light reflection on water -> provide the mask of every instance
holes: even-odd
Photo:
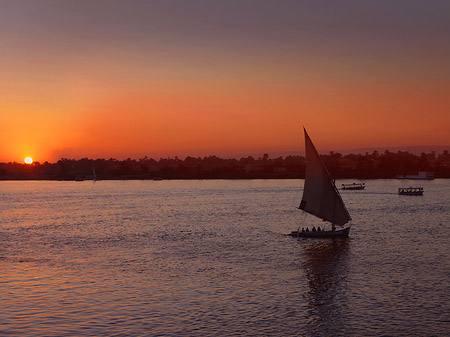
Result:
[[[445,335],[449,327],[450,274],[449,233],[449,208],[450,182],[445,180],[423,182],[426,194],[422,197],[398,196],[395,192],[402,182],[387,180],[367,181],[365,191],[344,191],[342,195],[355,221],[349,240],[321,240],[295,239],[284,235],[299,226],[303,217],[297,208],[303,183],[293,180],[219,181],[157,181],[39,182],[1,182],[0,264],[2,271],[0,278],[0,334],[62,336],[97,335],[247,335],[314,336]],[[315,220],[307,218],[310,228]]]
[[[305,294],[305,298],[308,302],[309,314],[309,318],[307,326],[308,335],[315,336],[333,336],[340,335],[347,336],[352,334],[344,319],[344,314],[348,311],[346,293],[350,291],[346,283],[348,254],[351,242],[347,239],[338,239],[336,240],[305,240],[302,252],[302,262],[301,267],[305,272],[309,289]]]

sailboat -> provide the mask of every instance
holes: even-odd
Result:
[[[303,194],[299,209],[307,213],[315,216],[331,224],[331,230],[316,230],[315,228],[311,231],[298,230],[290,233],[291,236],[316,238],[339,237],[348,237],[351,225],[345,228],[344,226],[352,219],[342,199],[336,186],[325,165],[321,159],[304,127],[306,159],[306,167],[305,180]],[[336,226],[343,227],[342,229],[337,229]]]

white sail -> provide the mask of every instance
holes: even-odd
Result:
[[[304,189],[301,203],[299,208],[308,213],[316,216],[322,219],[338,225],[343,225],[352,219],[349,214],[338,191],[335,186],[334,182],[314,146],[305,129],[304,128],[305,139],[306,161],[306,169]]]

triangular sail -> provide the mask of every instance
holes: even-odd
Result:
[[[304,189],[301,203],[299,208],[308,213],[316,216],[322,219],[338,225],[343,225],[352,219],[351,218],[335,185],[327,169],[321,159],[306,131],[304,129],[305,138],[306,160],[306,169]]]

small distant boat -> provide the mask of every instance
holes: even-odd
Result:
[[[405,188],[398,188],[398,194],[401,195],[423,195],[423,187],[409,187]]]
[[[306,168],[304,188],[301,202],[299,208],[305,212],[331,223],[331,230],[317,230],[313,227],[312,231],[306,230],[301,230],[293,231],[288,235],[296,237],[321,238],[349,237],[350,226],[342,229],[336,229],[336,225],[342,227],[352,219],[338,191],[332,178],[314,146],[305,129],[304,128],[306,156]]]
[[[397,175],[396,178],[397,179],[403,179],[422,180],[434,180],[434,172],[420,171],[416,174]]]
[[[160,177],[155,177],[154,176],[153,181],[161,181],[164,179]]]
[[[350,184],[342,184],[342,190],[363,190],[365,187],[365,183],[354,183]]]

